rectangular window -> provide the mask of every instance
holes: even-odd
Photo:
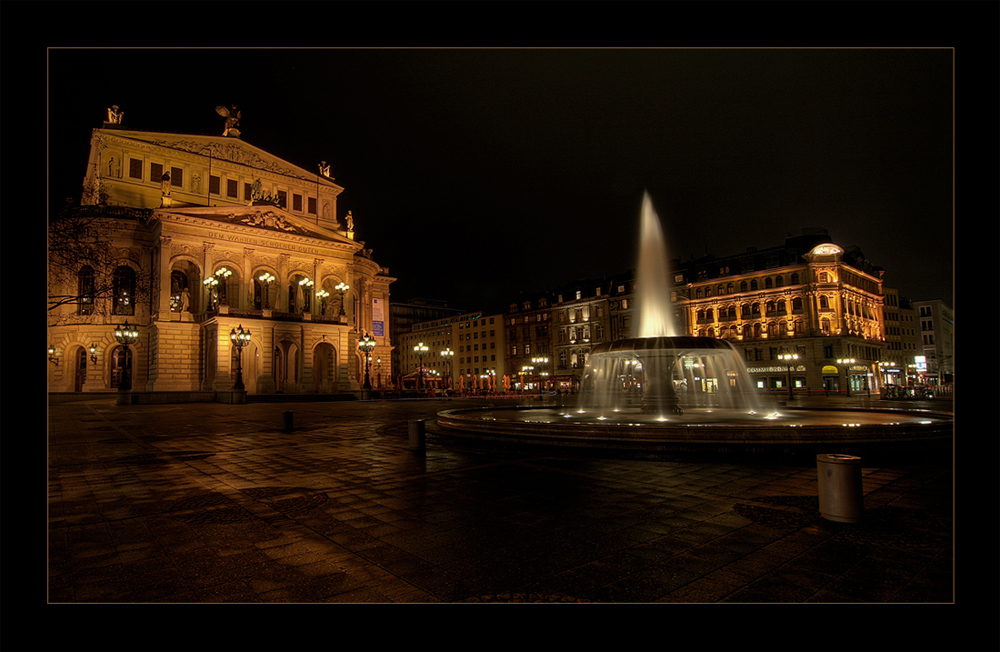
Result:
[[[130,178],[142,180],[142,173],[143,161],[140,159],[130,159],[129,164],[129,174]]]
[[[317,214],[317,199],[311,196],[308,200],[308,212],[311,214]]]
[[[154,183],[158,183],[162,181],[163,173],[163,168],[162,164],[156,163],[150,163],[150,181]]]
[[[209,190],[210,194],[221,194],[221,179],[219,176],[211,175],[209,181]]]
[[[287,195],[286,191],[279,190],[277,193],[278,204],[281,208],[285,208],[287,205]]]
[[[248,202],[252,200],[252,185],[248,183],[244,183],[244,201],[248,201]]]
[[[302,211],[302,196],[297,194],[293,194],[293,210],[298,211]]]
[[[181,188],[183,187],[183,171],[181,168],[171,167],[171,186]]]
[[[238,180],[229,179],[227,182],[227,196],[231,198],[238,198]]]

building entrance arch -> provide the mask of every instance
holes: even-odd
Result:
[[[334,393],[339,391],[338,376],[337,350],[333,345],[327,342],[320,342],[313,351],[313,375],[317,393]]]

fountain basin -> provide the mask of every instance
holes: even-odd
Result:
[[[777,412],[752,414],[741,411],[712,409],[686,410],[682,418],[646,413],[636,408],[614,412],[575,407],[514,406],[444,410],[437,414],[437,428],[445,435],[495,442],[642,451],[741,452],[787,451],[860,453],[878,449],[947,445],[953,436],[953,419],[951,414],[913,411],[797,408],[780,408]]]

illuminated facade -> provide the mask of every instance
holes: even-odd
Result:
[[[675,268],[673,301],[680,307],[684,332],[690,335],[726,339],[744,354],[749,372],[760,389],[785,389],[790,384],[801,391],[855,393],[876,391],[880,385],[879,364],[884,358],[886,337],[882,271],[868,263],[858,251],[849,252],[827,241],[823,230],[788,238],[784,246],[762,250],[750,249],[743,254],[723,258],[707,257]],[[790,354],[798,357],[791,362],[782,358]]]
[[[73,299],[49,311],[49,389],[55,392],[85,392],[115,390],[123,368],[131,368],[133,390],[148,392],[225,392],[232,389],[236,365],[241,364],[247,393],[329,393],[358,390],[364,378],[364,361],[357,340],[367,333],[377,340],[373,358],[390,359],[389,287],[394,279],[372,259],[372,251],[356,239],[351,211],[338,219],[338,202],[344,189],[333,181],[324,162],[315,170],[306,170],[241,140],[229,117],[224,137],[129,130],[110,118],[103,128],[94,128],[81,205],[68,213],[98,226],[112,253],[113,287],[106,295],[94,290],[96,278],[109,273],[80,266],[58,287],[48,293]],[[113,326],[126,321],[139,328],[139,338],[126,358],[113,336]],[[230,341],[230,331],[240,325],[252,333],[240,356]]]

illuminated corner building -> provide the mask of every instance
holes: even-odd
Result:
[[[799,358],[792,363],[791,380],[793,387],[815,393],[831,392],[850,393],[877,391],[880,384],[878,361],[883,360],[886,340],[882,270],[871,265],[857,249],[849,251],[831,242],[825,229],[811,229],[787,238],[784,245],[760,250],[752,247],[743,253],[722,258],[708,256],[675,266],[673,300],[681,307],[683,329],[688,335],[723,338],[744,354],[749,372],[760,389],[787,389],[789,370],[780,355],[797,354]]]
[[[248,394],[293,393],[333,393],[358,390],[364,378],[364,361],[357,341],[367,333],[377,340],[373,357],[390,358],[389,287],[394,280],[375,260],[364,242],[355,239],[354,218],[348,210],[339,218],[338,204],[344,188],[336,184],[324,162],[308,170],[243,141],[227,121],[227,135],[212,136],[131,130],[114,121],[93,130],[81,204],[65,211],[59,225],[77,222],[94,229],[98,249],[105,254],[95,266],[68,253],[55,263],[50,252],[50,302],[59,306],[49,311],[49,344],[59,362],[49,364],[49,389],[55,392],[86,392],[115,390],[124,364],[130,367],[135,392],[217,392],[216,400],[233,387],[237,352],[228,334],[239,325],[251,332],[250,342],[242,349],[243,377]],[[113,336],[113,326],[126,321],[138,327],[139,337],[127,358]]]
[[[424,377],[420,380],[427,386],[441,389],[462,387],[467,391],[487,385],[492,377],[499,392],[501,379],[506,372],[503,355],[504,345],[503,315],[483,315],[480,311],[458,315],[446,316],[412,325],[409,333],[397,334],[397,349],[400,359],[401,385],[403,389],[416,387],[422,364]],[[421,358],[413,348],[422,344],[428,348]],[[441,355],[448,349],[453,355]]]

